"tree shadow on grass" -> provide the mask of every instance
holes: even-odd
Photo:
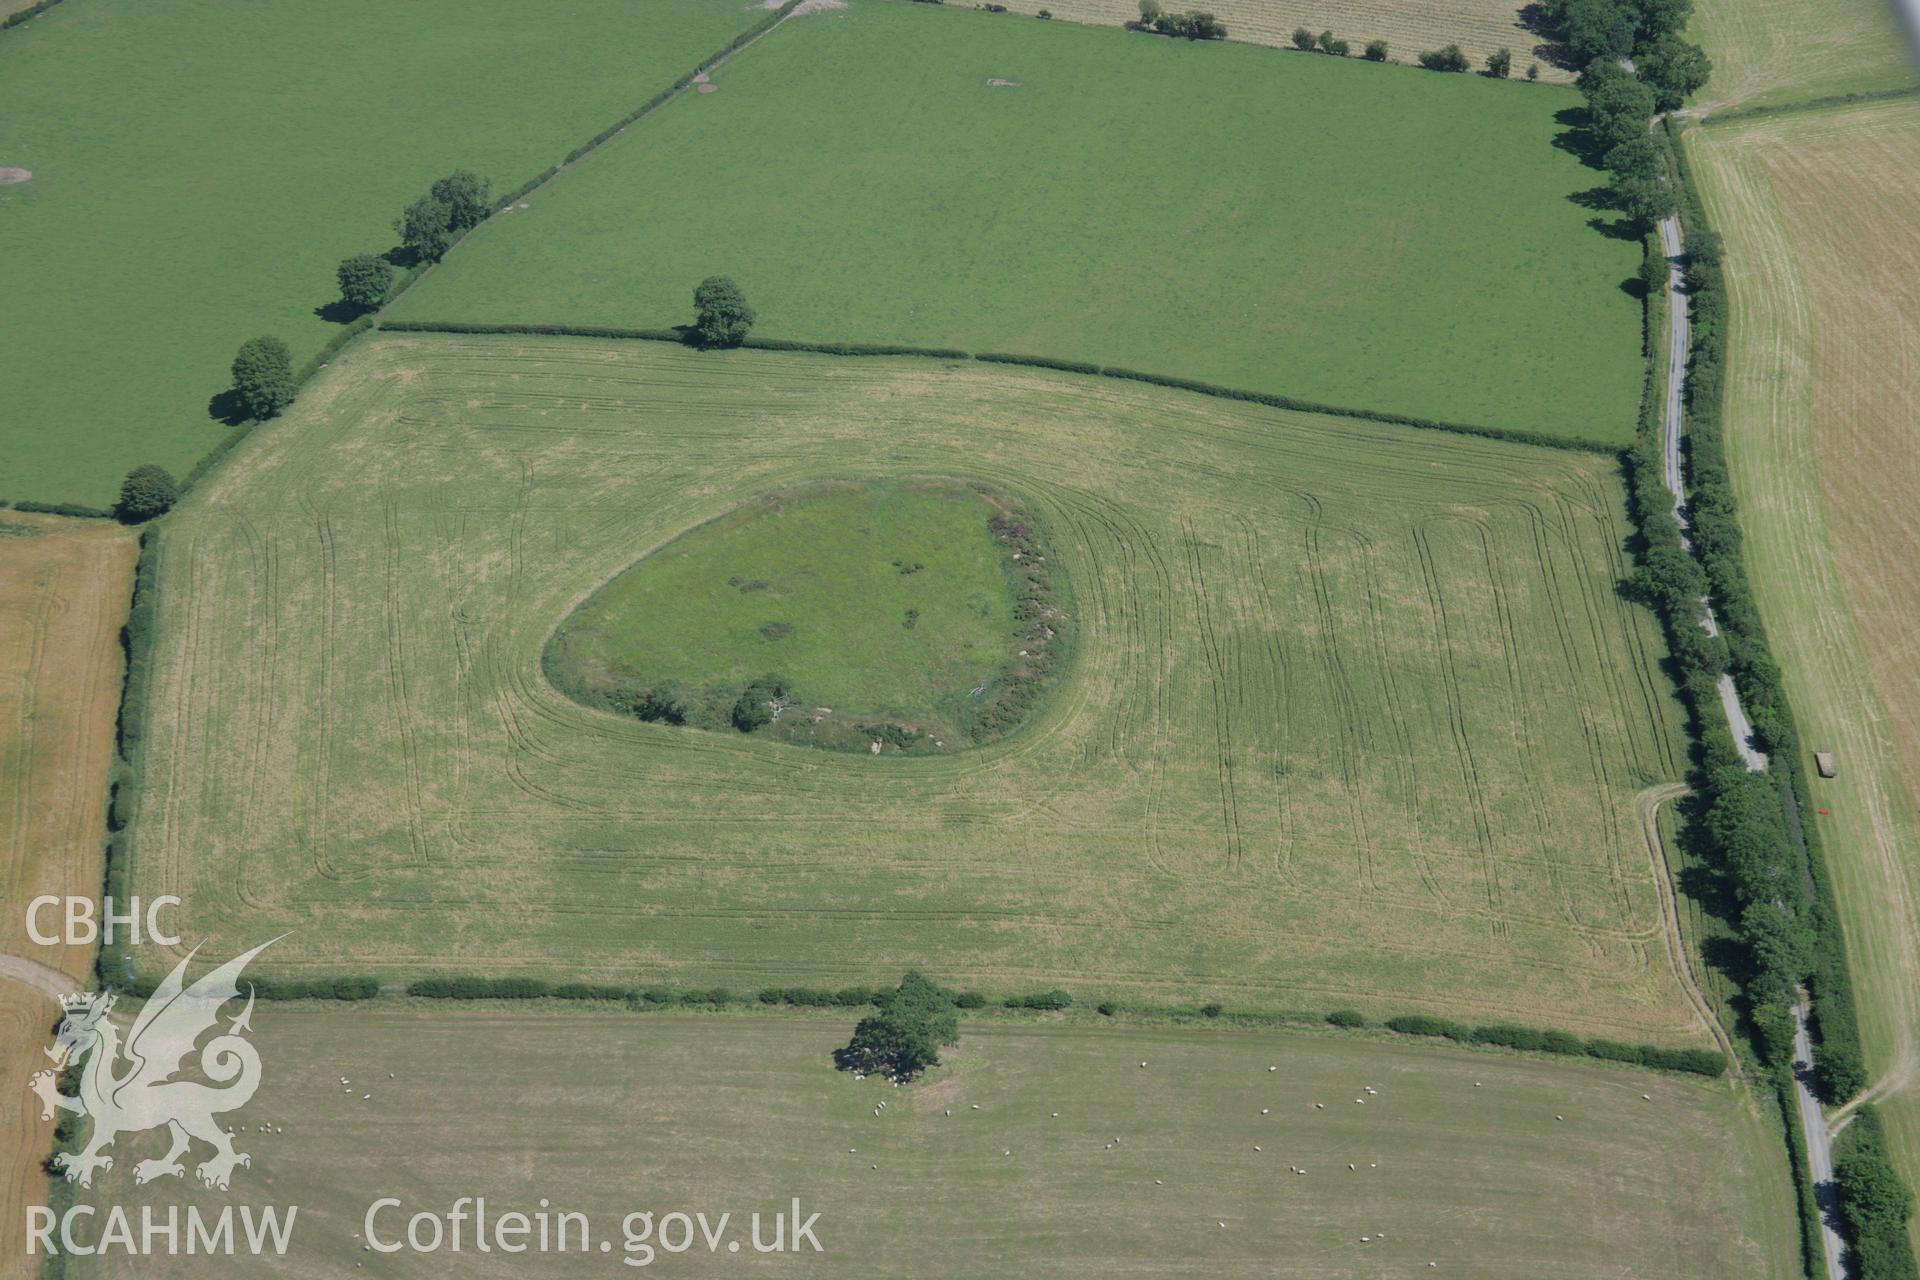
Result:
[[[1590,113],[1583,106],[1563,108],[1555,113],[1554,120],[1564,128],[1551,140],[1554,146],[1573,155],[1589,168],[1600,169],[1604,167],[1599,141],[1592,129]]]
[[[329,323],[348,324],[358,319],[369,310],[341,299],[336,299],[313,309],[313,314],[320,319]]]
[[[1636,243],[1641,241],[1643,233],[1639,225],[1632,220],[1624,217],[1609,219],[1601,217],[1588,219],[1588,226],[1594,230],[1611,238]]]
[[[231,387],[215,394],[209,401],[208,412],[210,417],[228,427],[237,427],[251,420],[237,391]]]

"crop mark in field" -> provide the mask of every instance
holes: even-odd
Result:
[[[1232,702],[1228,692],[1228,676],[1221,650],[1221,643],[1213,622],[1213,592],[1209,589],[1203,559],[1206,551],[1193,531],[1191,520],[1182,518],[1182,540],[1192,592],[1191,597],[1213,710],[1212,720],[1219,785],[1226,871],[1238,871],[1242,856],[1238,806],[1234,776]]]
[[[424,863],[429,859],[424,840],[423,785],[420,750],[408,688],[408,674],[400,596],[405,589],[400,580],[403,558],[398,506],[390,496],[382,501],[382,527],[386,582],[383,614],[386,634],[386,670],[392,718],[400,740],[401,764],[405,775],[403,792],[406,803],[403,818],[415,860]]]
[[[1323,527],[1321,504],[1314,498],[1304,532],[1306,567],[1318,631],[1315,649],[1335,703],[1338,766],[1344,786],[1344,797],[1357,841],[1355,852],[1359,879],[1370,889],[1377,887],[1373,875],[1373,844],[1366,809],[1360,799],[1361,763],[1368,745],[1363,736],[1365,723],[1347,669],[1322,540]]]
[[[1494,554],[1486,524],[1478,519],[1466,520],[1478,549],[1473,557],[1488,586],[1494,630],[1498,638],[1505,675],[1509,726],[1514,738],[1515,755],[1511,771],[1524,798],[1522,807],[1561,913],[1570,924],[1585,924],[1573,893],[1555,860],[1545,855],[1553,843],[1547,817],[1551,808],[1539,776],[1528,765],[1544,747],[1533,731],[1534,690],[1530,688],[1524,669],[1525,650],[1519,639],[1512,606],[1512,594],[1504,579],[1504,561]],[[1538,515],[1526,503],[1528,516]]]
[[[1286,627],[1275,604],[1266,555],[1262,551],[1263,536],[1243,513],[1233,513],[1240,535],[1242,562],[1241,576],[1251,592],[1259,649],[1263,658],[1263,688],[1269,693],[1265,707],[1250,698],[1245,713],[1260,729],[1254,740],[1266,746],[1268,783],[1274,798],[1275,850],[1270,869],[1284,876],[1291,873],[1297,819],[1290,801],[1293,783],[1289,773],[1290,732],[1297,711],[1292,666],[1285,639]]]
[[[1439,666],[1447,709],[1447,722],[1453,738],[1454,752],[1477,839],[1482,851],[1483,888],[1491,911],[1490,926],[1496,935],[1502,932],[1504,909],[1491,818],[1486,805],[1484,788],[1466,721],[1466,701],[1455,660],[1456,644],[1444,593],[1425,526],[1417,523],[1412,531],[1426,585],[1429,606],[1438,645]]]

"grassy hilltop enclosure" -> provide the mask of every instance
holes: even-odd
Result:
[[[765,15],[730,0],[577,0],[533,6],[514,0],[336,0],[314,5],[244,3],[240,0],[95,0],[58,6],[0,37],[0,164],[32,170],[31,182],[0,186],[0,258],[7,270],[0,301],[0,378],[7,404],[0,421],[0,498],[107,505],[130,467],[155,461],[182,475],[227,433],[208,413],[239,344],[267,332],[286,339],[298,366],[341,326],[315,312],[337,299],[335,268],[344,257],[394,246],[393,218],[433,180],[460,166],[490,176],[502,195],[638,104]]]
[[[1594,229],[1617,221],[1588,198],[1605,177],[1556,144],[1580,101],[1570,90],[1213,44],[883,0],[853,0],[852,8],[794,20],[714,73],[712,93],[681,97],[530,200],[530,209],[482,229],[394,309],[405,320],[657,327],[689,320],[693,283],[725,270],[758,310],[757,336],[998,350],[1116,365],[1315,401],[1618,444],[1630,439],[1641,382],[1641,304],[1625,286],[1640,264],[1639,240]]]
[[[386,337],[356,348],[314,382],[289,417],[256,434],[168,519],[159,565],[159,620],[142,802],[132,830],[132,887],[179,894],[219,946],[294,927],[265,963],[283,973],[371,966],[391,976],[450,970],[740,985],[875,981],[913,963],[970,986],[1226,998],[1243,1007],[1430,1009],[1659,1042],[1705,1039],[1669,969],[1635,797],[1683,769],[1679,710],[1661,674],[1653,619],[1618,596],[1626,523],[1611,459],[1277,411],[1130,383],[961,363],[687,351],[667,344],[553,339]],[[641,554],[759,495],[829,479],[967,475],[1029,502],[1070,570],[1077,637],[1064,683],[1019,734],[955,756],[810,752],[752,735],[695,734],[579,706],[543,677],[542,649],[564,617]]]
[[[1818,822],[1840,905],[1870,1068],[1907,1181],[1920,1185],[1920,859],[1920,676],[1910,652],[1913,622],[1920,613],[1920,532],[1910,515],[1920,484],[1920,388],[1908,374],[1920,335],[1920,232],[1912,213],[1920,199],[1920,99],[1719,124],[1684,135],[1714,225],[1725,237],[1731,323],[1725,420],[1755,593],[1808,749],[1835,752],[1840,775],[1813,783]]]
[[[379,1255],[355,1238],[376,1195],[403,1200],[376,1220],[376,1235],[390,1238],[412,1212],[445,1213],[459,1195],[486,1196],[490,1214],[534,1209],[538,1195],[577,1213],[623,1258],[622,1217],[635,1211],[729,1213],[740,1253],[654,1254],[652,1271],[774,1274],[966,1277],[1043,1272],[1049,1276],[1474,1277],[1478,1280],[1611,1280],[1626,1275],[1681,1280],[1793,1280],[1797,1229],[1778,1131],[1721,1085],[1589,1064],[1298,1034],[1247,1035],[968,1023],[948,1063],[908,1090],[831,1071],[826,1059],[849,1025],[838,1020],[402,1008],[352,1011],[271,1005],[257,1018],[267,1083],[236,1119],[253,1164],[236,1178],[234,1195],[271,1185],[274,1201],[300,1204],[298,1246],[275,1271],[290,1277],[611,1274],[628,1268],[571,1254],[505,1256],[463,1253]],[[795,1195],[812,1214],[823,1252],[760,1258],[749,1250],[750,1213],[787,1209]],[[248,1259],[105,1259],[88,1273],[145,1277],[253,1275]],[[169,1182],[137,1189],[121,1164],[102,1183],[122,1203],[194,1204],[214,1212],[231,1197]],[[369,1186],[368,1150],[410,1153]]]
[[[982,486],[915,477],[902,483],[836,481],[759,497],[645,556],[572,613],[547,648],[546,670],[557,686],[586,702],[650,719],[716,729],[761,729],[783,741],[860,750],[957,750],[1017,728],[1063,660],[1069,615],[1058,578],[1024,504]],[[744,724],[740,700],[761,701],[774,697],[769,724]],[[755,693],[756,682],[779,686]]]

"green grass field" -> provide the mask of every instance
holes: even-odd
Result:
[[[731,274],[759,311],[762,336],[1001,350],[1095,361],[1337,404],[1626,444],[1641,384],[1640,303],[1622,287],[1639,265],[1640,245],[1588,225],[1615,220],[1571,199],[1604,181],[1554,142],[1579,99],[1568,89],[1130,35],[1122,31],[874,0],[854,0],[852,9],[797,18],[714,73],[714,93],[683,96],[463,246],[394,308],[400,319],[656,326],[690,320],[692,286],[711,272]]]
[[[1024,508],[956,482],[922,479],[907,483],[842,483],[761,496],[649,554],[606,585],[567,619],[548,646],[545,667],[557,686],[591,704],[623,709],[619,694],[652,692],[679,709],[689,725],[730,732],[730,712],[751,682],[781,676],[791,703],[767,730],[790,741],[823,743],[842,737],[861,751],[877,738],[859,728],[865,720],[894,725],[907,736],[892,749],[959,749],[968,744],[977,709],[993,704],[989,688],[1017,677],[1030,650],[1045,649],[1051,639],[1045,618],[1016,621],[1019,545],[992,528],[992,520],[1021,520]]]
[[[656,1255],[648,1271],[865,1276],[1274,1276],[1321,1280],[1434,1275],[1496,1280],[1614,1280],[1618,1277],[1779,1280],[1797,1276],[1797,1229],[1778,1131],[1724,1085],[1605,1066],[1338,1036],[968,1023],[948,1065],[903,1090],[832,1071],[829,1054],[851,1024],[831,1019],[442,1009],[261,1006],[255,1019],[267,1083],[234,1120],[252,1167],[239,1170],[230,1196],[168,1182],[136,1189],[127,1171],[159,1138],[133,1139],[100,1190],[122,1203],[299,1204],[295,1243],[275,1273],[298,1277],[579,1274],[582,1256],[475,1253],[377,1254],[361,1247],[366,1207],[383,1195],[403,1201],[376,1219],[376,1234],[391,1239],[414,1211],[445,1213],[459,1195],[486,1196],[491,1214],[537,1206],[582,1213],[613,1254],[589,1265],[620,1272],[622,1218],[635,1211],[731,1214],[736,1236],[749,1239],[748,1215],[803,1203],[825,1252]],[[163,1276],[250,1274],[247,1260],[150,1258],[91,1266],[88,1274]],[[370,1169],[368,1152],[406,1153]]]
[[[1853,93],[1871,93],[1910,87],[1920,82],[1892,0],[1698,0],[1687,34],[1702,45],[1713,64],[1712,77],[1695,104],[1709,110],[1785,104]]]
[[[337,297],[333,268],[346,255],[393,246],[392,218],[433,179],[461,165],[491,176],[502,193],[532,177],[761,17],[733,0],[573,0],[534,7],[508,0],[332,0],[320,5],[253,4],[230,0],[94,0],[61,6],[0,36],[0,165],[31,169],[30,183],[0,187],[0,257],[7,269],[0,300],[0,380],[7,406],[0,418],[0,498],[108,504],[131,466],[156,461],[182,474],[227,433],[207,412],[239,343],[265,332],[283,336],[301,362],[339,327],[314,312]]]
[[[1065,985],[1087,995],[1216,996],[1240,1007],[1432,1009],[1653,1041],[1706,1043],[1669,970],[1635,795],[1682,770],[1681,717],[1662,675],[1653,620],[1616,594],[1627,524],[1611,459],[1270,410],[1129,383],[960,363],[694,351],[659,343],[390,336],[350,351],[168,518],[143,803],[133,833],[133,890],[177,894],[217,946],[295,928],[270,958],[282,972],[470,970],[735,985],[880,981],[910,964],[993,991]],[[1073,666],[1033,724],[996,744],[951,756],[854,756],[647,724],[586,709],[547,684],[540,654],[559,621],[639,555],[759,494],[822,479],[932,475],[981,480],[1032,505],[1071,572],[1077,615]]]

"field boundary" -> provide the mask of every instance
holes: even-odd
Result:
[[[1332,416],[1580,453],[1617,456],[1621,449],[1602,442],[1474,424],[1443,421],[1349,406],[1332,405],[1281,395],[1233,388],[1182,377],[1050,357],[991,352],[974,353],[952,348],[924,348],[904,345],[748,338],[739,344],[741,349],[849,356],[905,356],[1030,367],[1052,371],[1146,383],[1218,398],[1253,403],[1288,411]],[[392,321],[378,325],[381,332],[480,336],[495,335],[544,336],[643,341],[692,345],[680,331],[671,329],[639,329],[543,324],[495,324],[429,321]]]
[[[706,57],[651,98],[567,153],[563,159],[494,202],[490,217],[542,189],[578,163],[592,155],[611,140],[691,87],[702,76],[775,29],[789,18],[803,0],[785,0],[762,21],[739,34],[725,46]],[[445,257],[413,266],[397,289],[393,290],[377,310],[360,319],[373,323],[417,285]],[[486,224],[485,220],[463,231],[445,251],[452,254],[466,238]]]
[[[1690,122],[1702,126],[1734,123],[1772,116],[1804,113],[1920,96],[1920,84],[1898,88],[1833,95],[1793,102],[1734,108],[1723,112],[1709,112],[1696,116],[1685,116]]]
[[[1471,1027],[1427,1015],[1399,1015],[1371,1020],[1339,1009],[1325,1014],[1228,1010],[1212,1004],[1196,1007],[1077,1002],[1068,992],[1053,991],[992,997],[973,991],[958,993],[961,1011],[968,1016],[1077,1011],[1097,1014],[1101,1019],[1227,1029],[1318,1028],[1341,1032],[1383,1034],[1400,1039],[1443,1039],[1462,1045],[1499,1048],[1542,1056],[1584,1058],[1654,1070],[1716,1078],[1738,1067],[1719,1052],[1701,1049],[1668,1049],[1504,1024]],[[569,982],[452,974],[412,980],[403,990],[407,998],[458,1002],[552,1000],[593,1003],[620,1003],[639,1012],[672,1008],[717,1009],[738,1006],[766,1008],[846,1010],[880,1005],[888,992],[883,988],[850,987],[838,990],[777,986],[744,991]]]

